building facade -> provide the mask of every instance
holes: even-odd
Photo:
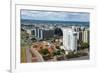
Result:
[[[83,42],[88,43],[89,43],[89,38],[90,40],[89,35],[89,30],[87,28],[83,33]]]
[[[54,36],[54,29],[41,28],[36,28],[33,30],[31,31],[34,32],[35,37],[37,37],[39,39],[47,39],[55,37]]]
[[[72,51],[77,50],[77,31],[76,33],[73,29],[69,28],[65,28],[61,30],[63,30],[63,41],[64,49],[68,51]]]

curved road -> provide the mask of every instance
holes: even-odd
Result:
[[[32,62],[32,56],[30,52],[30,49],[28,47],[26,50],[26,59],[27,63]]]
[[[27,63],[33,62],[32,61],[32,56],[30,52],[31,49],[31,51],[36,57],[38,62],[43,62],[44,60],[40,53],[36,50],[33,48],[29,49],[28,47],[26,50],[26,59]]]

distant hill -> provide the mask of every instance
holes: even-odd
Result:
[[[21,24],[27,25],[38,24],[49,24],[47,25],[53,24],[62,25],[60,24],[65,25],[76,25],[85,26],[89,26],[89,22],[83,22],[79,21],[81,22],[73,21],[51,21],[47,20],[49,21],[45,20],[31,20],[25,19],[21,19]]]

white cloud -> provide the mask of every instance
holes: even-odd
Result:
[[[87,13],[80,13],[76,12],[78,13],[72,12],[60,12],[46,11],[39,11],[25,10],[21,10],[21,16],[24,20],[24,18],[27,19],[40,20],[55,20],[68,21],[72,21],[70,20],[75,21],[89,21],[89,14]]]

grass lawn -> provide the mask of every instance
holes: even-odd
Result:
[[[25,63],[26,61],[26,48],[21,48],[21,63]]]
[[[28,44],[30,44],[28,40],[28,33],[27,35],[26,31],[21,31],[21,53],[20,51],[21,55],[21,63],[26,63],[27,62],[26,59],[26,49],[29,48],[30,45]]]
[[[26,49],[29,48],[29,45],[27,44],[23,45],[21,45],[21,63],[26,63],[27,62],[26,59]]]

